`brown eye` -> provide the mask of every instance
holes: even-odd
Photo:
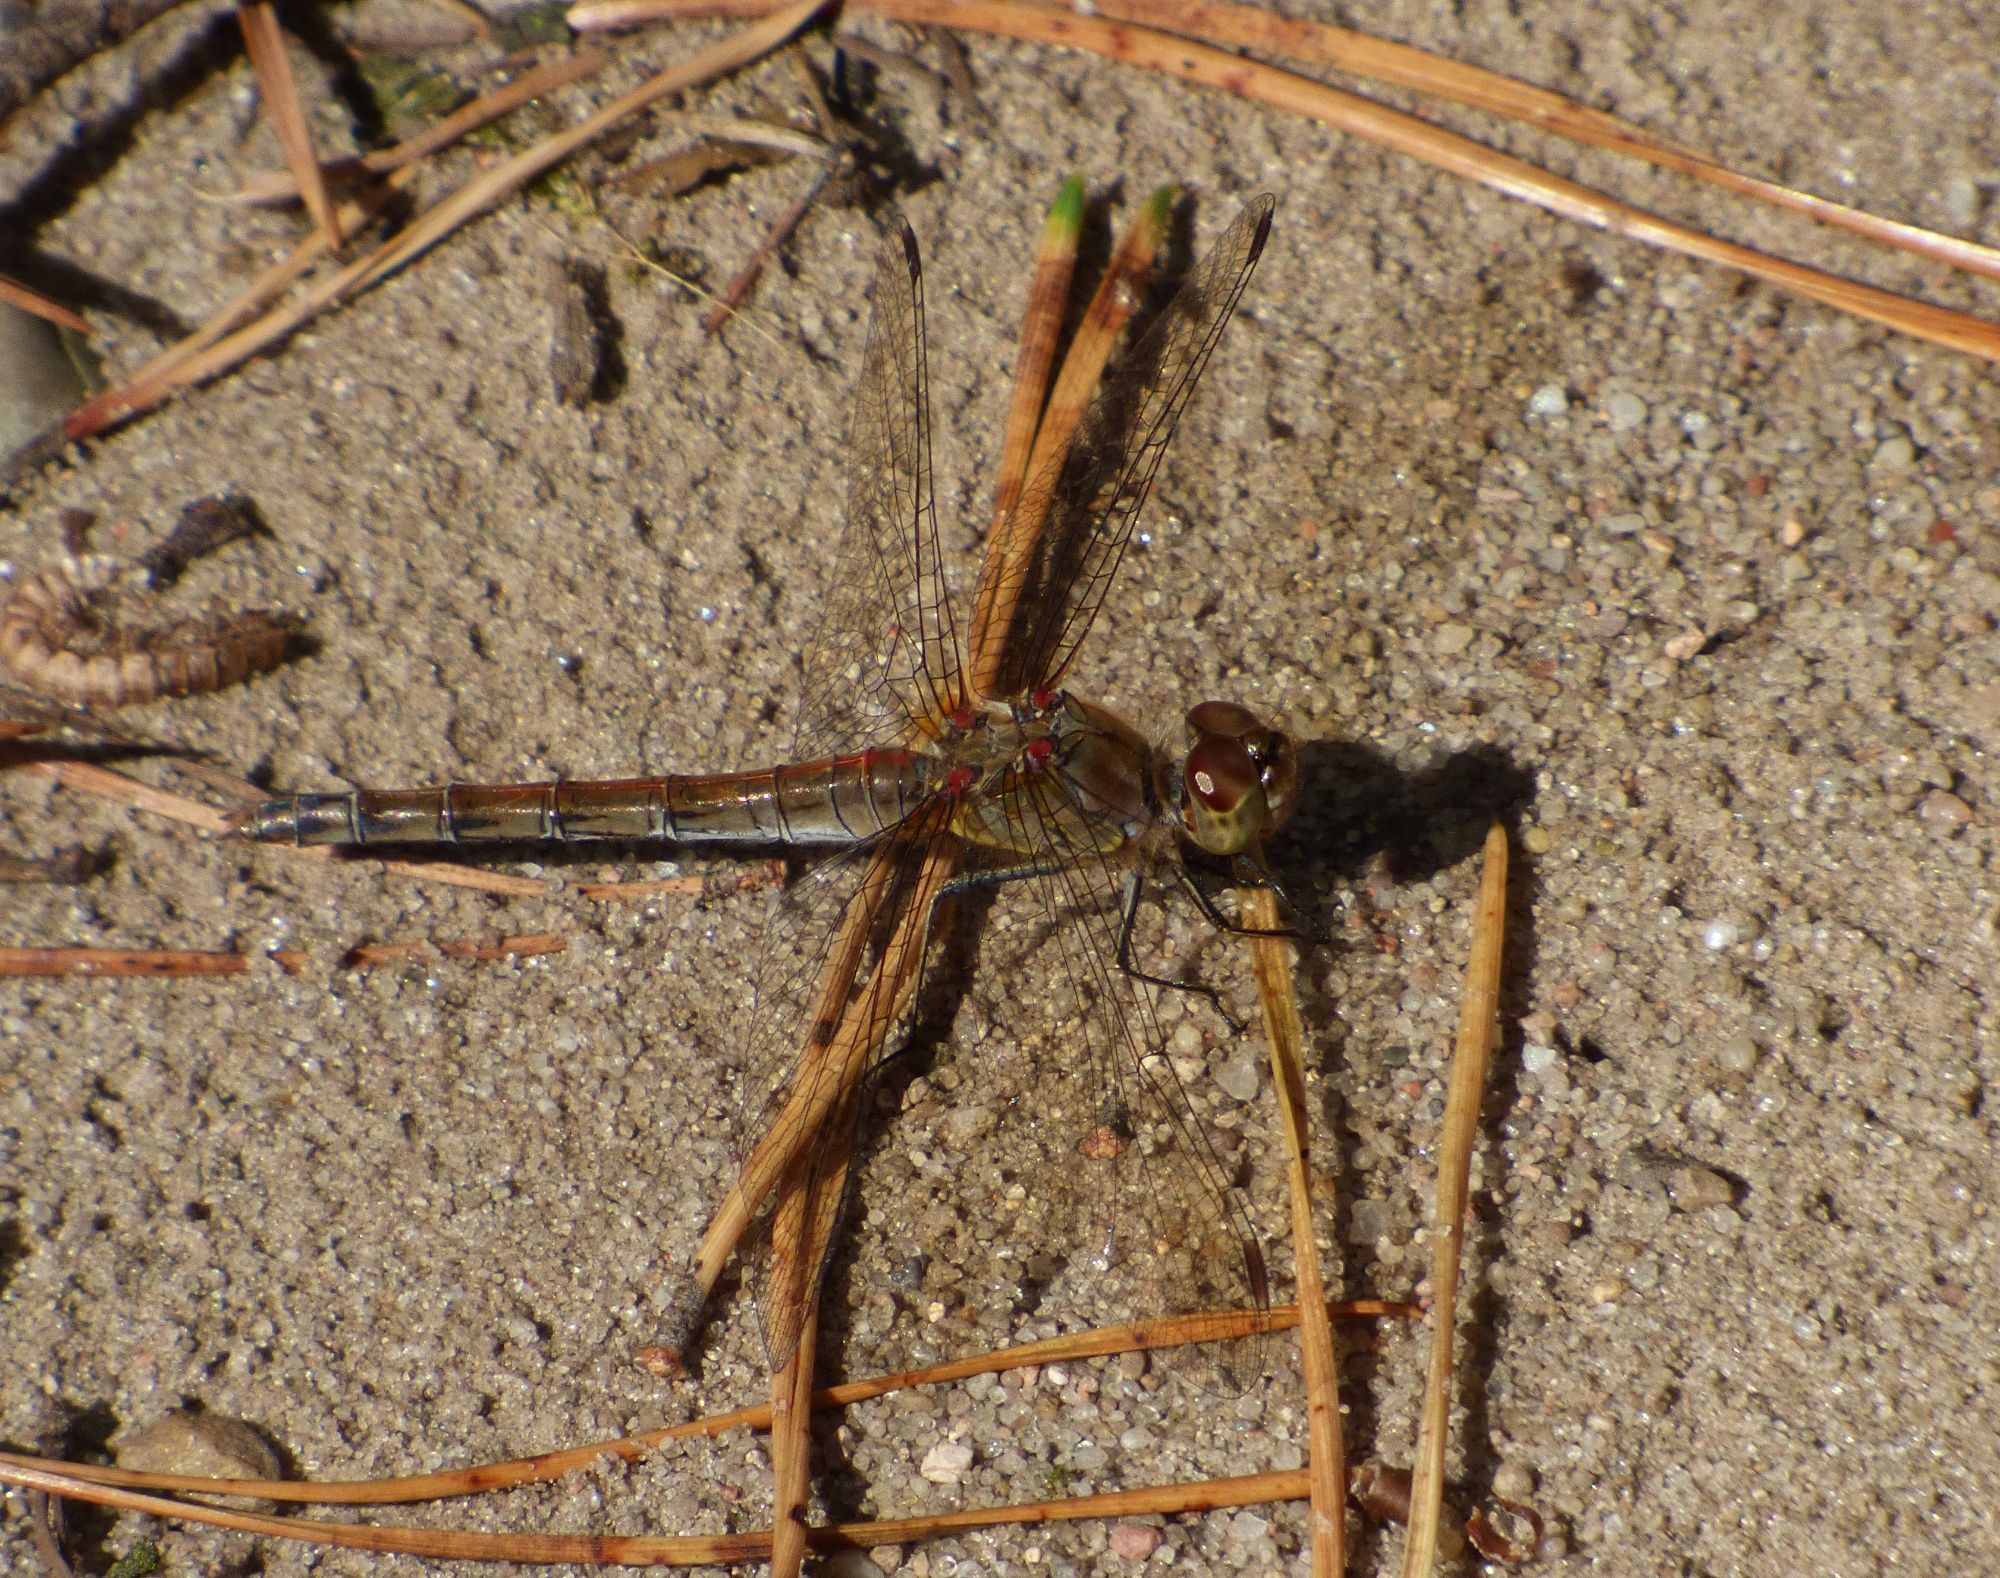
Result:
[[[1221,814],[1234,813],[1245,796],[1260,787],[1260,774],[1251,753],[1238,740],[1212,737],[1203,740],[1190,750],[1186,759],[1185,772],[1188,791],[1209,810]]]
[[[1249,848],[1258,837],[1265,818],[1265,797],[1260,770],[1249,749],[1240,740],[1212,735],[1191,747],[1184,765],[1183,820],[1187,832],[1197,845],[1214,855],[1236,855]]]
[[[1187,712],[1186,721],[1190,743],[1197,743],[1207,737],[1239,738],[1261,731],[1262,723],[1251,710],[1236,703],[1212,700],[1198,704]]]

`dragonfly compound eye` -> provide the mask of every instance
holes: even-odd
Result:
[[[1258,764],[1243,740],[1212,734],[1191,746],[1184,765],[1183,817],[1189,835],[1203,849],[1215,855],[1235,855],[1249,848],[1260,836],[1266,817],[1266,794]]]
[[[1261,749],[1255,750],[1266,800],[1266,812],[1261,834],[1268,835],[1281,825],[1290,815],[1297,801],[1298,785],[1297,751],[1293,743],[1283,732],[1272,730],[1266,733],[1261,743]]]
[[[1198,704],[1189,710],[1186,720],[1190,746],[1212,737],[1240,738],[1264,732],[1264,725],[1257,715],[1248,708],[1233,702],[1210,700]]]

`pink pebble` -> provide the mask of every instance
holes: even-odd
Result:
[[[1163,1541],[1161,1530],[1148,1525],[1133,1523],[1119,1523],[1110,1530],[1109,1547],[1117,1556],[1136,1563],[1146,1561]]]

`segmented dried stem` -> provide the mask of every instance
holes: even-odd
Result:
[[[1336,1578],[1346,1570],[1345,1495],[1349,1479],[1339,1405],[1339,1358],[1325,1299],[1314,1219],[1309,1163],[1308,1104],[1304,1073],[1305,1035],[1294,986],[1292,949],[1282,935],[1283,921],[1275,892],[1266,886],[1241,890],[1243,919],[1270,1046],[1275,1090],[1286,1154],[1300,1305],[1302,1365],[1307,1387],[1308,1436],[1311,1447],[1311,1572]]]
[[[27,687],[74,705],[113,707],[216,690],[273,667],[285,658],[298,630],[295,621],[265,610],[136,630],[118,630],[99,616],[98,607],[106,578],[95,561],[67,559],[55,568],[25,575],[0,611],[0,661]]]
[[[1433,1250],[1432,1352],[1418,1434],[1409,1537],[1405,1549],[1404,1578],[1422,1578],[1433,1570],[1442,1526],[1442,1499],[1452,1387],[1454,1333],[1472,1155],[1495,1035],[1505,923],[1509,845],[1505,829],[1496,823],[1485,840],[1481,881],[1474,907],[1472,945],[1467,964],[1439,1158],[1435,1208],[1430,1233]]]

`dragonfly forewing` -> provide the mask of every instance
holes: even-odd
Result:
[[[912,731],[934,733],[939,720],[963,704],[961,656],[939,550],[934,501],[922,273],[914,234],[899,218],[882,245],[873,286],[871,324],[849,437],[847,519],[821,618],[806,649],[806,693],[801,707],[795,751],[816,756],[908,739]]]
[[[1100,383],[1055,474],[1030,479],[1027,493],[1048,492],[1046,518],[1033,554],[1010,571],[1026,582],[1013,602],[1022,610],[1008,636],[997,692],[1011,694],[1060,684],[1104,600],[1163,458],[1205,367],[1236,308],[1268,237],[1276,200],[1267,195],[1252,200],[1188,276],[1164,312],[1139,342]]]

